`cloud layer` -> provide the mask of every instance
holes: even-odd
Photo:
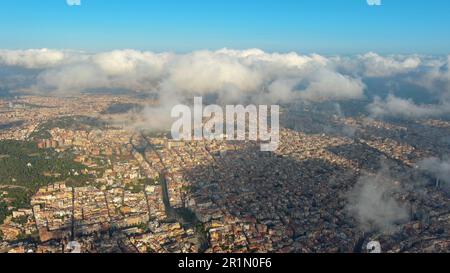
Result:
[[[296,99],[351,99],[363,97],[365,86],[359,77],[354,77],[336,71],[327,58],[316,55],[308,55],[268,53],[255,49],[238,51],[225,49],[216,51],[199,51],[186,54],[158,53],[124,50],[93,54],[48,50],[8,51],[0,51],[0,65],[36,69],[36,81],[26,90],[21,90],[26,92],[61,94],[97,89],[125,89],[136,92],[155,92],[164,97],[191,97],[195,95],[215,95],[222,102],[240,102],[248,99],[275,102],[286,102]]]
[[[393,180],[388,174],[390,172],[384,167],[380,172],[374,175],[365,175],[361,176],[353,189],[348,193],[348,204],[347,209],[350,214],[353,215],[362,229],[368,231],[379,231],[389,233],[395,230],[398,224],[401,224],[409,219],[408,210],[405,205],[400,203],[394,198],[394,194],[403,191]]]
[[[420,162],[419,163],[418,165],[420,169],[432,175],[437,179],[438,179],[442,182],[440,186],[441,186],[445,189],[450,190],[450,160],[443,160],[436,158],[427,158]]]
[[[439,104],[434,105],[424,104],[416,104],[410,99],[404,99],[389,95],[386,99],[382,99],[378,97],[375,97],[374,101],[370,104],[367,107],[371,115],[375,117],[394,116],[396,117],[409,118],[436,117],[445,115],[450,114],[450,104],[446,102]]]
[[[157,94],[163,102],[170,103],[191,100],[195,94],[212,98],[221,103],[286,103],[298,100],[344,100],[374,97],[373,103],[368,106],[368,111],[374,116],[389,116],[420,117],[437,116],[449,113],[450,87],[449,57],[434,57],[414,55],[404,56],[400,55],[382,56],[372,52],[355,56],[335,56],[327,57],[315,54],[303,55],[296,53],[268,53],[258,49],[240,50],[223,49],[215,51],[197,51],[185,54],[161,53],[131,50],[120,50],[91,54],[83,52],[64,50],[33,49],[29,50],[0,50],[0,88],[7,88],[14,92],[20,92],[61,95],[100,90],[124,90],[135,92]],[[435,104],[426,104],[413,101],[408,95],[410,86],[414,86],[427,96],[436,100]],[[377,97],[380,92],[388,96]],[[16,84],[11,84],[13,74]],[[397,95],[398,90],[402,90],[402,96]],[[373,82],[377,83],[375,88]]]
[[[31,49],[29,50],[18,50],[14,51],[10,50],[0,50],[0,63],[1,65],[22,67],[31,69],[42,68],[48,68],[60,64],[67,59],[68,56],[62,51],[51,50],[45,49]]]

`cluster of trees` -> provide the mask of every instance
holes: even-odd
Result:
[[[80,173],[81,170],[85,168],[82,164],[75,162],[73,154],[69,153],[58,153],[52,150],[44,150],[38,149],[36,143],[10,140],[0,141],[0,155],[4,155],[0,159],[0,185],[12,185],[19,186],[34,190],[39,187],[47,185],[58,180],[63,180],[72,176],[75,172]]]
[[[65,183],[67,187],[77,188],[80,187],[84,187],[88,185],[87,183],[88,181],[85,176],[81,176],[77,177],[72,177],[66,180]]]
[[[74,155],[70,153],[59,153],[50,149],[44,150],[38,149],[36,144],[32,142],[9,140],[0,141],[0,186],[4,186],[2,190],[8,193],[0,201],[0,224],[9,213],[7,207],[10,206],[17,208],[25,208],[29,207],[31,197],[36,191],[40,187],[71,178],[78,180],[84,180],[88,178],[80,174],[85,167],[81,164],[73,161]],[[76,172],[79,176],[75,176]]]
[[[7,216],[10,215],[10,211],[8,209],[9,206],[19,208],[28,208],[30,205],[31,192],[29,190],[23,189],[14,188],[12,189],[4,189],[1,191],[5,191],[9,193],[7,195],[2,197],[0,201],[0,225],[4,221]],[[6,197],[8,201],[4,201],[6,200]]]
[[[128,190],[133,193],[140,193],[144,191],[146,186],[155,186],[159,185],[159,180],[156,179],[156,180],[148,178],[143,178],[145,179],[136,180],[136,182],[134,183],[129,184],[125,186],[125,189]]]
[[[7,197],[8,201],[7,205],[10,206],[18,208],[27,208],[31,207],[29,202],[34,192],[32,189],[20,188],[9,188],[5,190],[8,193],[6,197]]]

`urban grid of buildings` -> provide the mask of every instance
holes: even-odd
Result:
[[[27,96],[0,102],[0,135],[0,140],[34,141],[39,149],[54,149],[57,153],[69,152],[74,155],[74,161],[85,166],[84,170],[70,173],[74,177],[86,177],[82,184],[75,185],[62,181],[36,189],[28,207],[8,207],[9,214],[0,226],[2,237],[0,252],[72,252],[74,241],[82,247],[77,251],[88,252],[139,252],[143,253],[236,252],[352,252],[360,239],[366,237],[381,241],[384,249],[391,252],[450,251],[450,212],[447,193],[428,184],[420,191],[408,190],[398,193],[396,200],[410,208],[410,219],[392,232],[366,232],[347,211],[347,194],[363,174],[376,174],[381,164],[389,165],[394,186],[403,187],[412,179],[429,179],[416,168],[416,163],[425,158],[449,153],[450,145],[443,140],[450,134],[450,122],[438,120],[425,120],[412,123],[371,120],[359,116],[351,117],[331,116],[333,123],[352,130],[329,131],[312,133],[287,125],[282,128],[279,149],[273,153],[261,152],[258,143],[247,141],[174,141],[164,134],[148,134],[116,124],[97,128],[48,128],[49,137],[44,139],[30,137],[45,122],[62,117],[78,116],[99,117],[106,121],[114,121],[114,114],[104,113],[114,103],[145,104],[150,102],[125,96],[97,95],[87,95],[74,98]],[[313,128],[318,122],[307,116],[290,117],[288,123]],[[8,198],[8,184],[4,180],[0,187],[0,198]],[[62,174],[47,174],[57,177]]]

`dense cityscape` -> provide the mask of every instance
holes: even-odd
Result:
[[[450,244],[450,1],[434,0],[355,0],[351,1],[317,0],[62,0],[52,1],[2,0],[0,10],[0,257],[14,268],[30,266],[34,270],[87,270],[98,266],[101,271],[134,271],[207,272],[284,272],[281,267],[302,271],[310,264],[315,271],[328,267],[346,270],[409,271],[448,263]],[[398,269],[391,265],[392,259],[400,263]]]
[[[447,252],[450,247],[450,230],[449,189],[444,178],[421,167],[428,158],[444,158],[449,152],[450,122],[444,119],[391,120],[369,119],[363,115],[344,115],[331,111],[316,110],[314,105],[297,106],[293,112],[287,104],[282,113],[281,143],[275,152],[261,152],[256,141],[174,141],[168,134],[127,128],[114,121],[124,112],[157,102],[125,95],[85,95],[77,97],[19,96],[0,100],[0,201],[0,252],[19,253],[68,253],[72,252],[105,253],[121,252],[166,253],[330,252],[365,252],[365,244],[372,240],[380,241],[384,252]],[[381,196],[366,196],[367,192],[359,187],[362,180],[376,179]],[[375,204],[378,197],[392,206]],[[346,103],[344,111],[352,112],[352,103]],[[368,211],[359,211],[368,204],[373,207]]]

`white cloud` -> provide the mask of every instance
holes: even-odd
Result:
[[[413,55],[405,56],[396,55],[384,56],[372,53],[351,57],[327,57],[315,54],[305,55],[294,53],[268,53],[258,49],[240,50],[223,49],[215,51],[197,51],[184,54],[164,53],[130,50],[118,50],[93,54],[65,50],[32,49],[28,50],[0,50],[0,66],[13,67],[15,75],[23,71],[27,82],[7,86],[15,86],[20,89],[16,91],[62,95],[100,89],[122,89],[134,92],[155,93],[159,95],[163,103],[190,101],[197,94],[217,99],[220,103],[283,103],[298,100],[336,100],[359,99],[378,91],[394,93],[385,99],[377,98],[367,107],[373,116],[434,117],[449,113],[450,89],[450,56],[444,58]],[[403,90],[402,97],[407,97],[407,88],[401,85],[406,83],[420,86],[433,98],[441,101],[436,105],[418,104],[395,95],[395,90]],[[380,84],[375,87],[388,90],[368,90],[367,82],[374,79]],[[390,90],[388,82],[396,85],[394,90]],[[7,78],[2,82],[10,82]]]
[[[347,211],[354,216],[362,229],[367,231],[371,231],[375,230],[389,233],[395,230],[397,225],[408,220],[408,212],[406,206],[397,201],[394,197],[394,193],[399,193],[404,190],[390,177],[389,170],[384,166],[377,174],[373,175],[369,174],[361,176],[356,184],[348,194],[348,202]]]
[[[382,56],[372,52],[371,52],[354,57],[340,57],[340,56],[331,58],[331,63],[336,67],[350,74],[357,74],[363,77],[372,78],[379,78],[392,77],[408,73],[417,70],[423,63],[422,59],[417,55],[407,56],[398,55]]]
[[[437,105],[419,104],[414,103],[411,99],[405,99],[396,97],[392,95],[390,95],[384,100],[378,97],[375,97],[374,101],[367,106],[369,113],[374,117],[400,117],[413,118],[432,117],[436,117],[447,114],[450,114],[450,104],[445,102]]]
[[[66,0],[67,5],[72,6],[80,6],[81,4],[81,0]]]
[[[0,64],[21,66],[25,68],[38,68],[42,70],[37,76],[35,84],[28,89],[29,92],[51,93],[60,94],[79,92],[89,89],[116,88],[126,89],[137,92],[155,92],[166,98],[191,98],[195,95],[214,95],[222,102],[237,102],[242,103],[247,100],[271,102],[286,102],[298,99],[348,99],[361,98],[365,87],[360,78],[342,74],[335,70],[328,58],[318,55],[300,55],[296,53],[267,53],[258,49],[242,50],[223,49],[215,51],[198,51],[186,54],[158,53],[129,50],[119,50],[94,54],[76,52],[41,50],[19,51],[0,51]]]
[[[440,185],[441,186],[445,189],[450,189],[450,161],[448,160],[441,160],[437,158],[428,158],[418,163],[418,167],[422,170],[433,175],[442,182],[445,182]]]
[[[370,6],[380,6],[382,5],[382,1],[380,0],[367,0],[367,4]]]
[[[436,58],[428,59],[424,65],[423,72],[417,75],[413,78],[410,81],[417,85],[421,86],[425,88],[431,93],[438,94],[442,99],[446,100],[450,100],[450,55],[443,58]]]
[[[404,57],[400,56],[395,56],[383,57],[375,53],[371,52],[359,57],[359,61],[363,64],[364,68],[364,75],[368,77],[380,77],[393,76],[398,74],[402,74],[413,71],[418,68],[421,63],[421,59],[419,57],[415,56]]]

